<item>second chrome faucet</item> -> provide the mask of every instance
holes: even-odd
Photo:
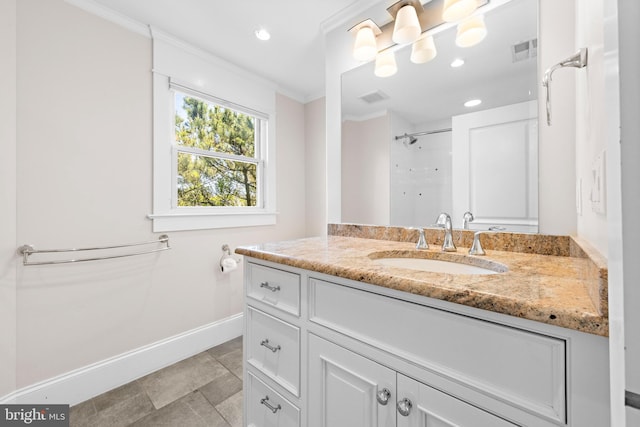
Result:
[[[444,229],[444,236],[442,248],[442,251],[447,252],[453,252],[458,251],[453,241],[452,230],[452,223],[450,215],[444,212],[438,216],[435,225]]]

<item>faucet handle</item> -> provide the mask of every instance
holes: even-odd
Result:
[[[425,235],[425,232],[423,228],[419,228],[418,230],[419,232],[419,236],[418,241],[416,245],[416,249],[422,250],[427,249],[429,249],[428,243],[427,243]]]
[[[470,249],[469,248],[469,253],[470,255],[474,255],[481,256],[486,254],[485,250],[483,249],[481,244],[480,237],[481,235],[487,233],[484,231],[478,231],[474,233],[474,237],[472,245]]]

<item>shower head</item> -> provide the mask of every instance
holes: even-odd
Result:
[[[415,136],[405,133],[405,134],[398,136],[395,137],[396,141],[397,140],[403,139],[403,144],[408,147],[410,145],[412,145],[417,142],[417,138]]]
[[[405,147],[409,147],[409,146],[414,144],[419,140],[416,137],[405,132],[403,135],[400,135],[396,136],[396,141],[400,139],[403,139],[402,143],[403,143]]]

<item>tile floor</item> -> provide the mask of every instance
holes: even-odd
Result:
[[[201,353],[72,407],[70,413],[70,427],[123,427],[127,426],[144,427],[242,427],[242,336]]]

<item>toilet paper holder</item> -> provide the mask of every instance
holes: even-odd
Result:
[[[241,260],[240,258],[236,258],[232,257],[230,248],[228,244],[224,244],[222,247],[223,254],[221,258],[219,263],[221,272],[226,273],[230,272],[236,269]]]

